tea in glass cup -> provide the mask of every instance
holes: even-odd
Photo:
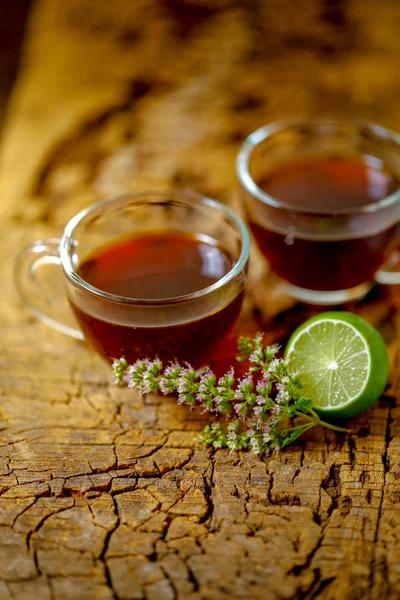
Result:
[[[400,275],[381,269],[391,259],[400,237],[400,138],[396,134],[369,123],[316,120],[275,123],[257,130],[247,138],[238,156],[238,175],[244,191],[245,206],[250,227],[261,251],[268,260],[272,268],[285,282],[287,291],[299,300],[319,304],[334,304],[363,297],[370,288],[374,279],[383,283],[400,283]]]
[[[243,298],[249,252],[249,233],[241,220],[228,206],[193,193],[176,191],[134,194],[100,202],[79,213],[69,223],[60,242],[52,240],[37,242],[19,254],[16,265],[16,279],[21,295],[37,316],[57,329],[85,341],[109,362],[123,356],[130,362],[142,358],[158,356],[162,360],[190,361],[195,368],[206,364],[229,333],[239,314]],[[67,296],[80,330],[61,322],[49,297],[40,293],[35,272],[48,262],[62,264]]]

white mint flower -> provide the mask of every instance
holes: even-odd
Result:
[[[279,359],[272,359],[267,370],[270,373],[274,373],[279,365],[280,362]]]
[[[260,454],[261,450],[259,441],[255,437],[251,438],[250,443],[253,453],[257,455]]]

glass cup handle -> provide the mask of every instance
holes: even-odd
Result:
[[[400,284],[400,273],[399,269],[400,261],[400,251],[395,251],[391,256],[385,266],[379,270],[375,275],[375,279],[378,283],[387,285],[394,284]]]
[[[59,254],[59,248],[60,240],[54,239],[35,241],[17,255],[14,274],[17,289],[24,303],[38,319],[57,330],[79,340],[84,340],[83,333],[67,321],[66,314],[71,315],[70,321],[72,321],[72,314],[65,307],[65,290],[64,285],[58,286],[59,299],[55,299],[55,290],[47,288],[38,278],[38,274],[41,268],[46,265],[56,265],[59,271],[61,266],[61,260]]]

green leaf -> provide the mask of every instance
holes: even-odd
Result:
[[[230,402],[228,401],[224,401],[226,402],[222,402],[219,406],[220,411],[223,412],[230,414],[232,410],[232,407]]]
[[[266,397],[265,400],[265,404],[264,406],[266,409],[270,409],[274,407],[276,403],[269,397]]]
[[[299,436],[301,436],[304,431],[304,427],[300,426],[294,429],[289,436],[284,438],[281,445],[282,448],[290,444],[296,440]]]
[[[298,400],[297,400],[295,404],[296,410],[302,410],[307,412],[313,408],[313,404],[311,399],[304,397],[302,397]]]

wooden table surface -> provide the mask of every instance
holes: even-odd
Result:
[[[83,345],[38,323],[18,299],[11,279],[14,254],[29,242],[42,237],[58,237],[69,218],[92,201],[124,191],[185,186],[240,207],[233,163],[242,138],[259,125],[286,116],[333,114],[368,118],[400,131],[400,3],[395,0],[370,0],[283,2],[207,0],[38,0],[30,19],[21,66],[3,133],[0,181],[0,341],[0,598],[21,600],[130,599],[164,600],[283,599],[387,599],[400,597],[400,562],[399,295],[395,289],[375,289],[366,301],[349,307],[378,327],[387,341],[391,359],[391,379],[384,396],[373,409],[349,423],[353,436],[313,429],[304,440],[273,457],[206,450],[192,439],[207,417],[176,405],[174,399],[140,398],[128,390],[110,387],[110,370]],[[241,328],[263,328],[270,339],[284,342],[291,331],[312,312],[285,297],[255,250],[252,259],[251,278]]]

